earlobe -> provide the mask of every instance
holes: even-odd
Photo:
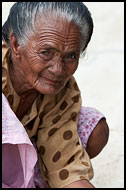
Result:
[[[13,33],[13,31],[10,35],[10,44],[13,55],[17,58],[20,59],[20,46],[17,41]]]

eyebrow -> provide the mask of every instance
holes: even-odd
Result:
[[[52,45],[44,44],[43,47],[44,49],[49,50],[54,50],[58,52],[60,52],[60,50],[55,47],[50,46]],[[72,50],[71,49],[68,53],[67,51],[67,54],[76,53],[80,53],[79,47],[77,50],[77,48]]]
[[[45,44],[44,46],[43,44],[43,48],[47,50],[55,50],[59,52],[61,51],[59,50],[55,47],[53,47],[49,45]]]

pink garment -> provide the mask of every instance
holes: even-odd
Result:
[[[37,155],[35,149],[30,140],[23,126],[14,113],[11,109],[5,96],[2,93],[2,188],[35,188],[35,187],[33,179],[34,171],[34,167],[37,161]]]
[[[37,160],[36,147],[35,145],[33,146],[23,126],[11,109],[5,96],[2,93],[2,187],[5,188],[37,188],[35,187],[44,188],[48,188],[48,186],[43,180],[40,172],[39,165]],[[80,111],[79,117],[78,120],[78,133],[80,137],[83,147],[86,148],[87,143],[90,136],[100,119],[104,117],[102,113],[95,109],[90,107],[82,107]]]
[[[82,143],[83,147],[86,148],[88,140],[88,139],[90,136],[92,132],[98,123],[102,118],[106,118],[105,117],[102,113],[95,109],[90,107],[82,107],[79,114],[78,121],[78,133]]]

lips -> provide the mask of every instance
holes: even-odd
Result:
[[[46,83],[50,85],[56,85],[54,86],[61,85],[62,81],[55,80],[51,80],[47,78],[43,77],[43,78],[45,82]]]

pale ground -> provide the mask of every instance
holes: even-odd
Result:
[[[100,155],[91,160],[94,168],[94,178],[90,181],[98,188],[124,188],[124,2],[86,2],[86,4],[92,14],[94,22],[94,32],[90,43],[87,50],[86,56],[80,60],[80,64],[77,71],[75,75],[82,93],[83,105],[93,107],[99,110],[106,116],[108,124],[110,128],[110,134],[108,143]],[[2,2],[2,15],[2,22],[4,22],[8,15],[8,11],[13,2]]]

